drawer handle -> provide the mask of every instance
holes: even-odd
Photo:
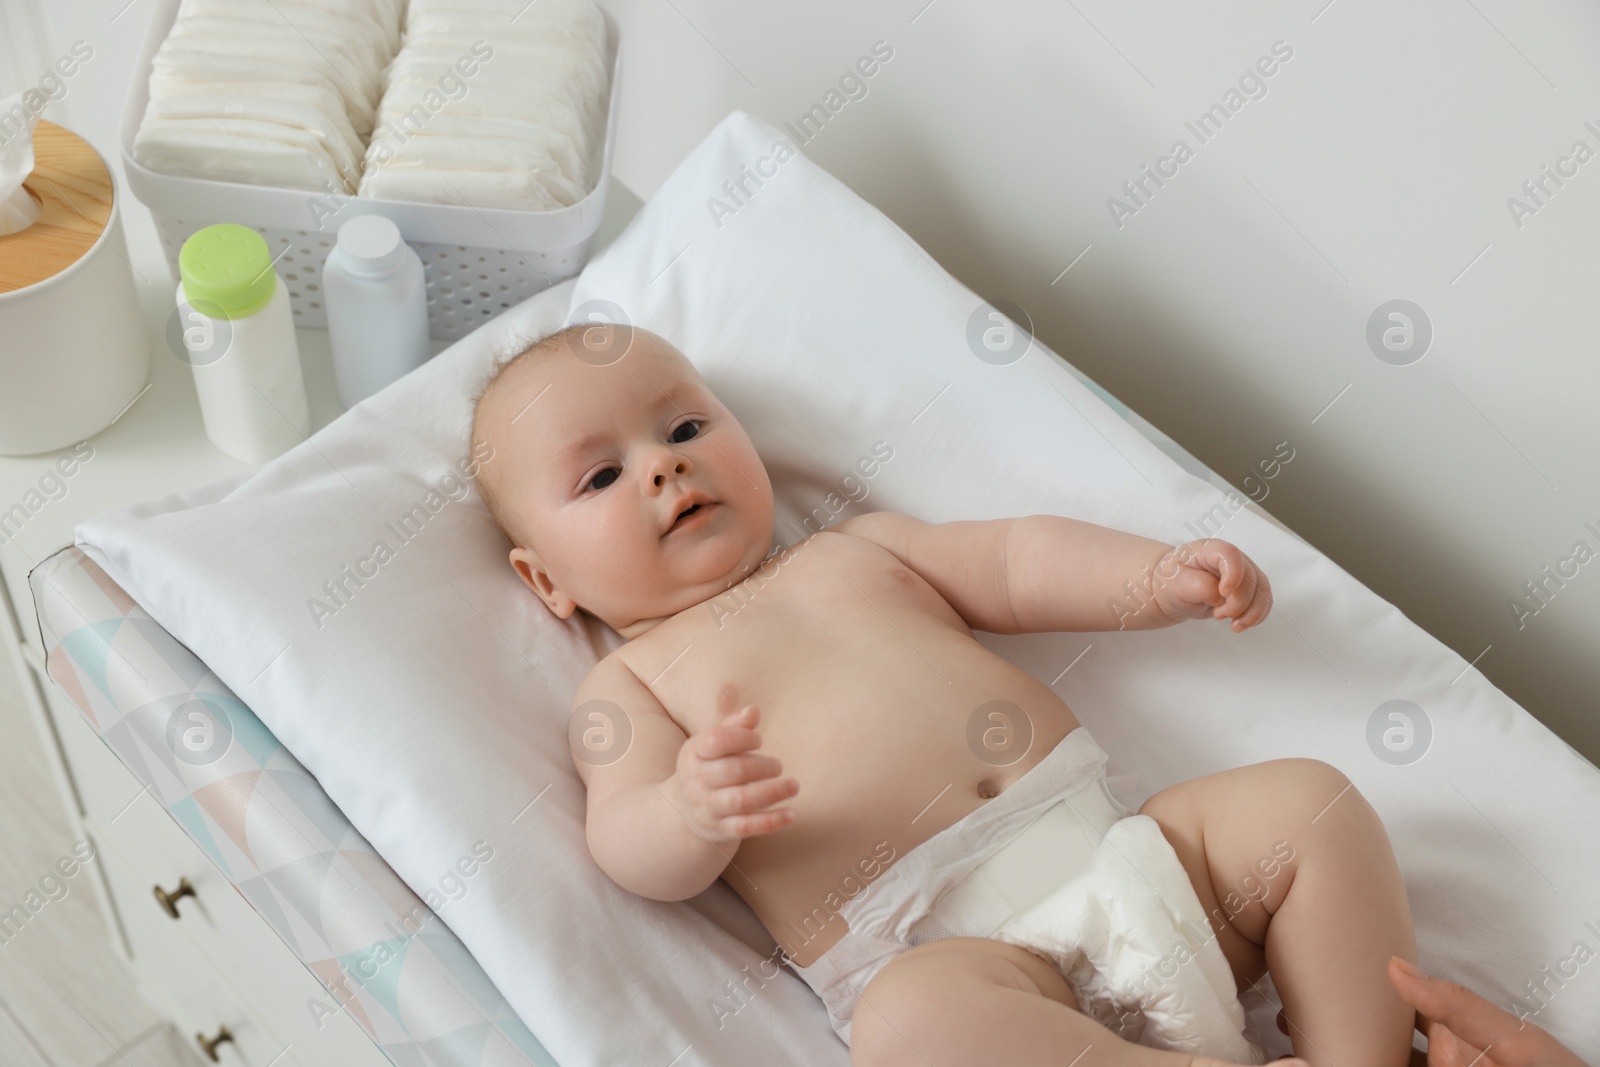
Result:
[[[154,895],[161,906],[170,917],[175,920],[181,917],[177,907],[177,902],[184,897],[196,897],[196,892],[185,876],[180,881],[177,888],[170,893],[158,884],[153,889]]]
[[[215,1037],[208,1038],[198,1032],[195,1036],[197,1043],[209,1061],[215,1063],[221,1061],[216,1051],[217,1047],[225,1043],[232,1043],[234,1040],[226,1025],[221,1025]]]

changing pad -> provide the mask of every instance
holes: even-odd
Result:
[[[647,326],[681,347],[750,433],[775,486],[778,540],[797,540],[800,515],[899,509],[931,522],[1049,512],[1181,543],[1201,521],[1248,552],[1273,580],[1275,613],[1246,634],[1201,621],[1152,632],[979,636],[989,647],[1057,689],[1111,756],[1110,771],[1138,775],[1138,799],[1174,782],[1262,759],[1311,755],[1339,766],[1383,815],[1411,896],[1423,965],[1507,1004],[1594,936],[1600,845],[1571,833],[1600,811],[1600,773],[1447,648],[1316,550],[1180,465],[1139,433],[1036,340],[999,358],[982,339],[994,309],[936,265],[904,232],[753,116],[734,111],[686,158],[619,237],[576,278],[507,312],[271,463],[244,476],[103,515],[78,527],[77,543],[192,651],[283,741],[393,869],[420,893],[481,839],[497,851],[446,920],[550,1054],[563,1064],[847,1064],[818,999],[791,973],[760,979],[774,943],[723,882],[685,904],[642,900],[613,885],[589,858],[583,837],[584,790],[567,753],[566,717],[576,682],[620,638],[600,624],[553,618],[508,568],[505,542],[467,479],[469,406],[497,349],[594,313]],[[1600,1060],[1600,980],[1585,972],[1558,990],[1536,1020],[1588,1060]],[[1288,1051],[1267,999],[1251,994],[1251,1028],[1274,1055]],[[895,451],[868,482],[848,478],[878,440]],[[1412,725],[1411,750],[1382,743],[1397,711]],[[730,202],[724,184],[750,173],[746,194]]]

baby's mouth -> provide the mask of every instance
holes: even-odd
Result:
[[[681,512],[667,532],[669,534],[678,530],[688,523],[693,521],[696,516],[700,515],[716,505],[710,501],[705,503],[696,503]]]

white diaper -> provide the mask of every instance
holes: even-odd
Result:
[[[973,907],[986,914],[997,898],[1043,896],[1015,912],[987,936],[1029,949],[1053,962],[1072,987],[1082,1010],[1127,1040],[1158,1048],[1200,1054],[1247,1064],[1264,1063],[1265,1051],[1244,1033],[1245,1018],[1230,965],[1221,951],[1184,867],[1152,818],[1131,814],[1108,827],[1096,846],[1088,837],[1099,834],[1073,811],[1099,795],[1089,788],[1052,806],[1038,821],[986,864],[1006,863],[999,871],[958,882],[949,905],[958,915]],[[1047,859],[1068,849],[1087,858],[1087,870],[1062,882]],[[934,912],[942,913],[948,904],[942,899]]]
[[[825,1002],[835,1031],[848,1044],[855,1005],[868,982],[895,956],[922,942],[952,937],[988,937],[1027,948],[1053,962],[1070,984],[1082,1010],[1129,1042],[1252,1064],[1265,1063],[1265,1049],[1247,1032],[1231,969],[1214,936],[1185,870],[1154,820],[1119,805],[1104,782],[1105,753],[1082,726],[997,797],[910,851],[839,912],[850,931],[808,968],[790,964]]]

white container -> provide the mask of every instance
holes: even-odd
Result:
[[[225,239],[242,237],[260,249],[260,257],[246,272],[234,272],[234,278],[253,277],[272,289],[264,304],[226,313],[200,295],[192,299],[184,281],[177,283],[176,296],[186,360],[191,364],[206,434],[219,449],[246,463],[260,464],[281,454],[310,436],[310,419],[288,291],[272,270],[264,241],[251,229],[236,225],[216,228],[194,238],[199,242],[223,230]]]
[[[148,83],[154,56],[175,21],[180,0],[157,0],[127,95],[119,138],[128,188],[151,211],[176,281],[178,251],[190,233],[217,222],[238,222],[258,230],[267,239],[289,291],[296,327],[325,328],[326,314],[317,271],[332,246],[337,227],[355,215],[380,214],[392,220],[424,263],[431,337],[440,340],[457,340],[499,313],[561,281],[576,275],[587,261],[593,238],[603,219],[619,102],[620,42],[617,21],[604,10],[610,80],[606,130],[600,147],[595,186],[580,202],[557,210],[537,212],[407,202],[169,176],[145,168],[133,158],[132,143],[148,103]]]
[[[424,269],[418,255],[405,244],[395,223],[383,216],[354,217],[339,228],[335,244],[323,266],[322,279],[337,390],[341,403],[348,409],[424,363],[431,355]]]
[[[116,200],[122,193],[100,155],[79,136],[53,123],[40,120],[34,132],[35,169],[24,184],[44,208],[41,218],[27,229],[0,237],[0,455],[26,455],[51,451],[95,435],[119,417],[145,390],[150,364],[146,327],[137,297]]]

